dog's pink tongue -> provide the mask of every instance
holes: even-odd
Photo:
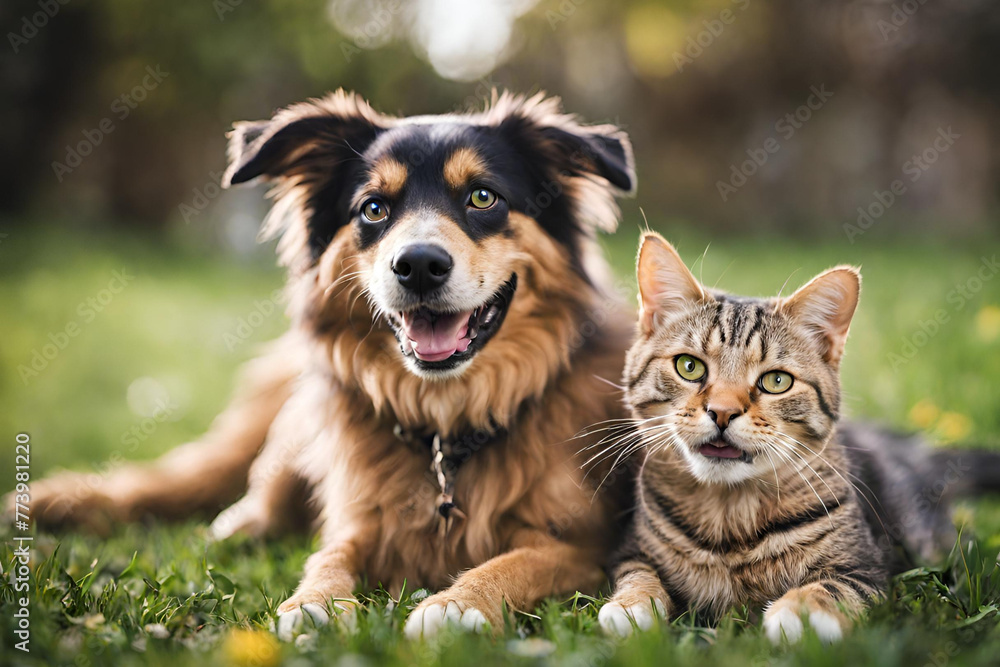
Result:
[[[429,315],[421,310],[415,313],[402,313],[402,321],[405,335],[410,339],[413,351],[420,360],[432,362],[441,361],[448,358],[457,352],[465,352],[472,341],[465,337],[468,332],[468,322],[472,311],[454,314],[439,315],[432,321]]]

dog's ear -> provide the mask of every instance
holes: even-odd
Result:
[[[521,157],[522,171],[530,191],[527,203],[513,202],[514,207],[534,217],[551,235],[572,247],[577,234],[596,228],[611,232],[616,228],[618,215],[615,197],[634,193],[636,185],[635,165],[631,144],[626,133],[614,125],[584,125],[576,117],[561,112],[558,98],[547,98],[541,93],[529,98],[504,93],[495,97],[485,116],[486,123],[495,126],[500,136]]]
[[[268,217],[261,234],[262,238],[283,235],[279,248],[283,263],[296,268],[307,268],[319,257],[340,229],[350,222],[348,201],[361,164],[359,157],[379,135],[396,120],[379,114],[354,94],[339,90],[325,97],[294,105],[280,111],[270,120],[237,123],[229,136],[229,166],[223,178],[223,187],[259,180],[274,182],[279,186],[274,193],[278,200]]]
[[[554,126],[542,127],[540,131],[544,141],[551,144],[555,159],[563,161],[564,170],[581,174],[591,174],[603,178],[612,186],[624,194],[634,194],[636,181],[634,162],[631,146],[626,133],[613,125],[579,126],[568,128]]]
[[[375,112],[369,105],[352,93],[339,90],[323,98],[291,106],[280,111],[270,120],[236,123],[229,137],[229,166],[223,178],[223,186],[227,187],[261,178],[267,180],[309,176],[311,171],[328,170],[331,177],[336,177],[337,167],[355,157],[367,147],[389,123],[389,119]]]
[[[587,176],[601,179],[619,194],[631,194],[635,192],[636,180],[634,160],[631,144],[626,133],[614,125],[584,125],[574,116],[561,113],[558,98],[546,98],[542,93],[530,98],[524,98],[506,93],[497,97],[486,114],[488,119],[495,123],[503,137],[517,147],[525,156],[543,160],[546,166],[564,176]]]

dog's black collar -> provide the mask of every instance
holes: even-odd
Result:
[[[450,438],[444,438],[438,433],[423,434],[405,429],[398,423],[394,428],[395,436],[408,444],[430,451],[431,457],[430,469],[440,490],[436,500],[436,510],[439,516],[439,536],[443,538],[449,533],[455,519],[464,520],[467,515],[457,507],[454,496],[455,481],[460,467],[477,451],[495,441],[505,433],[504,429],[491,419],[490,429],[475,429]]]

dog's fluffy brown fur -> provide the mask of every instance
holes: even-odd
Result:
[[[293,489],[304,480],[319,513],[323,547],[308,560],[303,581],[279,611],[292,614],[303,604],[350,600],[360,575],[397,591],[404,583],[444,590],[424,601],[417,615],[425,633],[433,630],[427,619],[454,603],[460,615],[478,612],[497,629],[502,626],[501,606],[528,610],[546,595],[599,586],[607,549],[614,543],[620,484],[595,494],[602,470],[585,479],[574,456],[587,442],[576,437],[590,424],[624,416],[618,391],[601,381],[619,378],[633,318],[610,287],[607,269],[593,239],[595,229],[613,230],[618,216],[613,196],[634,186],[634,172],[627,138],[613,126],[588,127],[559,111],[555,99],[497,96],[485,112],[410,120],[380,115],[352,94],[339,92],[280,111],[271,121],[239,124],[231,139],[229,180],[234,183],[258,177],[275,183],[276,203],[265,229],[281,234],[280,255],[289,269],[291,332],[252,366],[239,397],[202,440],[182,447],[149,466],[124,469],[94,489],[81,476],[65,475],[38,484],[33,497],[35,518],[44,524],[101,525],[150,515],[183,517],[199,510],[217,511],[248,485],[247,495],[217,518],[212,528],[220,538],[238,531],[265,534],[285,524]],[[475,239],[445,221],[432,234],[483,283],[517,275],[517,289],[501,327],[462,372],[430,378],[406,363],[394,333],[370,292],[384,252],[399,237],[418,237],[426,227],[417,214],[402,217],[376,242],[365,244],[355,224],[328,223],[326,194],[351,159],[363,161],[358,182],[386,190],[399,189],[416,171],[439,169],[433,159],[420,164],[367,159],[367,149],[393,130],[432,125],[482,128],[506,142],[527,161],[523,171],[536,171],[526,201],[548,191],[557,203],[533,208],[512,198],[504,232]],[[397,424],[406,432],[472,437],[474,452],[458,471],[454,497],[467,516],[442,537],[427,449],[403,443],[394,433]],[[459,143],[436,176],[453,188],[492,164],[488,150]]]

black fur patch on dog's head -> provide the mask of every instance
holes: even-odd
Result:
[[[612,231],[618,218],[613,196],[634,191],[635,173],[630,143],[625,133],[613,126],[583,126],[573,116],[562,114],[555,98],[496,95],[486,112],[400,119],[380,114],[352,93],[338,91],[320,99],[294,105],[277,113],[271,120],[237,124],[230,140],[230,164],[223,183],[227,186],[259,179],[276,182],[278,199],[266,232],[284,232],[283,259],[293,267],[306,268],[315,263],[336,233],[347,224],[356,224],[361,247],[376,242],[387,229],[366,224],[359,210],[378,164],[390,158],[405,169],[405,186],[389,204],[398,212],[401,207],[430,207],[457,221],[472,238],[504,231],[506,211],[518,211],[536,220],[542,228],[567,249],[580,271],[579,238],[597,228]],[[489,213],[467,210],[462,189],[446,182],[445,169],[462,148],[470,166],[480,167],[462,187],[488,187],[502,197],[503,206]]]

